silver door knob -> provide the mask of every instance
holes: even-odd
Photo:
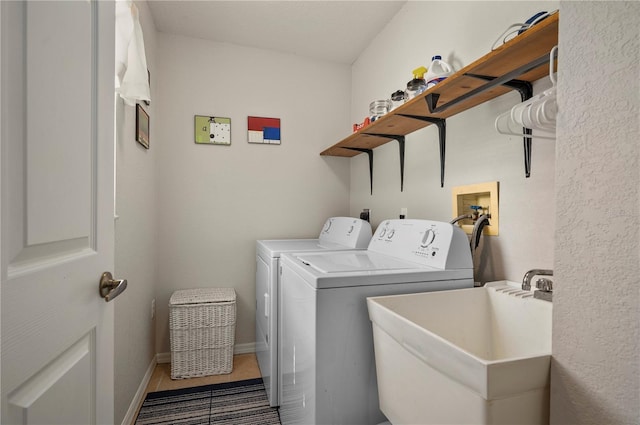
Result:
[[[110,272],[104,272],[100,279],[99,286],[99,290],[100,296],[104,298],[107,303],[122,293],[127,287],[127,280],[125,279],[120,280],[114,279]]]

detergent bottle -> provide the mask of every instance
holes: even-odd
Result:
[[[426,78],[427,85],[427,89],[432,87],[445,79],[449,76],[453,74],[453,69],[450,65],[443,61],[441,55],[437,55],[432,57],[432,61],[430,66],[429,66]]]
[[[424,78],[424,75],[427,70],[425,67],[421,66],[422,67],[417,68],[412,71],[414,78],[407,83],[407,87],[406,91],[405,102],[413,98],[427,89],[427,84]]]

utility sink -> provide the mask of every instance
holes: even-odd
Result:
[[[551,353],[552,303],[532,298],[532,292],[519,290],[520,284],[500,280],[479,288],[368,298],[369,315],[373,325],[375,356],[381,410],[393,424],[547,424],[549,420],[549,373]]]

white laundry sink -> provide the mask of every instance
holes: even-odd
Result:
[[[549,372],[551,352],[552,303],[531,297],[531,292],[518,290],[520,284],[502,281],[488,284],[482,288],[465,289],[404,295],[367,298],[369,315],[373,325],[375,356],[381,410],[393,424],[547,424],[549,420]]]

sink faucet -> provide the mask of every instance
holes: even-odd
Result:
[[[522,285],[522,290],[531,290],[531,281],[533,277],[538,275],[545,276],[553,276],[553,270],[545,269],[533,269],[526,272],[523,278]]]

